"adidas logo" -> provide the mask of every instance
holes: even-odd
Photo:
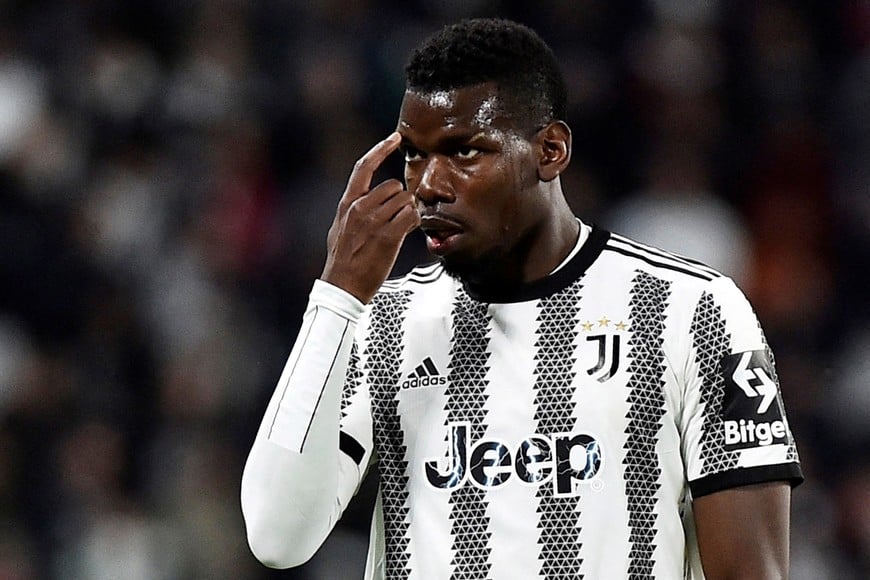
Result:
[[[407,376],[400,386],[402,388],[412,388],[426,386],[447,385],[447,377],[440,374],[430,357],[426,357],[421,364],[417,366],[415,370]]]

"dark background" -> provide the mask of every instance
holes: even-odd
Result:
[[[408,50],[440,25],[464,16],[503,14],[534,26],[556,50],[571,85],[574,160],[562,183],[581,218],[699,258],[734,276],[754,303],[775,352],[785,400],[808,480],[793,496],[792,579],[864,578],[870,575],[870,437],[870,337],[866,270],[870,245],[870,1],[587,0],[540,2],[465,0],[354,1],[0,0],[0,579],[123,579],[360,578],[369,506],[358,501],[314,562],[296,571],[271,572],[256,563],[247,550],[238,499],[240,474],[248,447],[297,330],[311,282],[320,272],[332,212],[355,159],[394,128]],[[397,269],[424,258],[420,240],[413,236]]]

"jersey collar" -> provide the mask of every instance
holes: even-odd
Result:
[[[584,274],[588,268],[600,255],[610,237],[610,232],[593,225],[592,230],[580,249],[568,262],[546,277],[504,290],[497,290],[482,292],[475,291],[467,286],[463,285],[468,295],[479,302],[494,303],[515,303],[545,298],[562,290],[570,285]]]

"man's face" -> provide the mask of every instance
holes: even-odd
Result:
[[[405,176],[407,188],[416,196],[429,251],[441,258],[448,272],[467,280],[484,279],[491,273],[503,273],[511,268],[510,261],[518,257],[516,250],[528,236],[535,235],[534,228],[545,211],[543,198],[535,191],[538,181],[536,154],[531,135],[522,134],[499,100],[496,87],[488,83],[448,91],[422,92],[407,91],[404,96],[397,129],[402,134],[402,148],[405,154]]]

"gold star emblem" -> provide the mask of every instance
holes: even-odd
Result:
[[[581,325],[584,331],[591,331],[593,327],[593,323],[591,321],[587,321],[581,324]]]
[[[615,326],[617,329],[618,330],[622,331],[626,329],[628,327],[627,326],[624,322],[620,321]]]
[[[599,326],[602,327],[608,327],[610,321],[606,316],[601,318],[598,322]]]

